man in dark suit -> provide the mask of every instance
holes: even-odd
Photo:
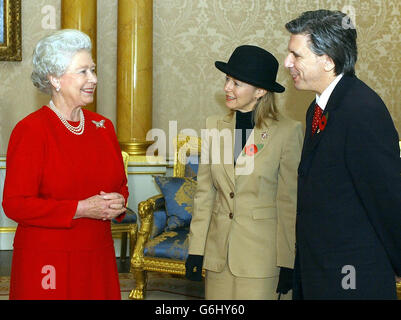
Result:
[[[296,19],[286,24],[286,28],[291,34],[288,46],[289,53],[285,61],[297,89],[314,91],[317,95],[306,113],[306,129],[301,161],[299,166],[296,238],[296,258],[294,272],[295,277],[293,297],[308,299],[396,299],[396,283],[401,275],[401,171],[399,137],[387,108],[379,96],[370,88],[355,76],[354,66],[357,59],[356,31],[345,14],[338,11],[319,10],[306,12]]]

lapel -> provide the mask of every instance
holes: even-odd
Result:
[[[311,161],[315,153],[317,148],[321,141],[329,130],[330,126],[335,125],[335,118],[333,121],[333,114],[335,114],[337,108],[341,107],[342,102],[343,98],[352,85],[356,77],[346,76],[344,75],[335,88],[331,94],[325,109],[323,115],[328,116],[327,124],[325,130],[315,133],[312,137],[311,132],[311,128],[315,103],[315,99],[311,104],[308,109],[306,117],[306,126],[305,139],[302,154],[300,168],[301,169],[308,171]]]
[[[225,115],[223,119],[218,121],[218,130],[222,137],[228,136],[223,132],[231,132],[230,139],[219,138],[220,140],[220,161],[222,161],[224,169],[227,175],[230,179],[233,184],[235,183],[234,174],[234,165],[233,158],[234,142],[235,118],[235,112]],[[232,158],[227,159],[229,155]]]
[[[253,171],[255,159],[263,154],[266,153],[267,145],[271,141],[277,127],[276,121],[269,118],[265,120],[262,124],[260,128],[254,127],[241,153],[238,157],[236,162],[235,175],[236,178],[243,175],[250,175]]]

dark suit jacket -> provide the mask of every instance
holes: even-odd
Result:
[[[386,106],[376,93],[356,77],[344,76],[336,86],[323,113],[327,118],[327,124],[323,131],[311,136],[311,125],[315,101],[310,105],[306,117],[306,130],[302,155],[299,169],[296,236],[296,250],[294,298],[317,299],[396,299],[395,274],[401,275],[401,167],[399,143],[399,137]]]

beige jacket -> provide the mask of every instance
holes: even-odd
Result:
[[[279,116],[279,121],[266,120],[261,129],[255,127],[247,141],[242,154],[238,157],[235,169],[233,163],[235,113],[224,116],[212,116],[206,120],[207,133],[215,132],[215,136],[202,134],[202,158],[198,172],[198,185],[194,200],[194,211],[190,227],[189,246],[189,254],[204,255],[204,269],[221,272],[227,262],[233,275],[240,277],[269,277],[278,275],[280,266],[292,268],[294,263],[297,183],[297,171],[302,149],[303,133],[301,123]],[[258,149],[252,156],[252,150],[248,150],[253,143]],[[216,132],[222,135],[216,139]],[[248,156],[244,151],[248,151]]]

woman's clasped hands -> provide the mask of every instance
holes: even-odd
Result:
[[[111,220],[117,217],[126,211],[125,204],[125,198],[120,194],[115,192],[107,193],[101,190],[100,194],[90,197],[84,200],[79,201],[74,219],[83,218],[87,218],[107,220]]]

